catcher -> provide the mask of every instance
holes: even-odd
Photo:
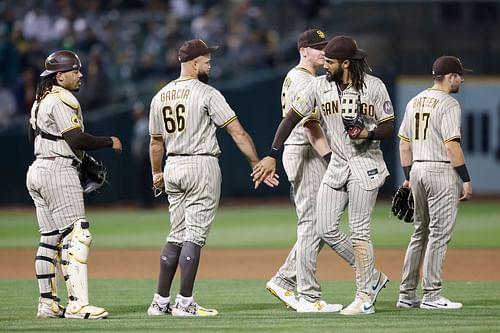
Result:
[[[35,260],[35,267],[39,290],[37,318],[54,318],[61,317],[79,319],[99,319],[108,317],[106,309],[91,305],[89,301],[88,286],[87,263],[92,236],[85,215],[83,194],[96,189],[105,182],[106,174],[104,167],[88,156],[84,151],[111,148],[117,153],[122,152],[122,145],[118,137],[94,136],[85,132],[80,104],[73,93],[79,90],[82,81],[81,64],[79,57],[71,51],[61,50],[50,54],[45,61],[45,70],[41,75],[41,81],[37,87],[35,101],[31,111],[29,134],[30,143],[34,144],[34,154],[36,158],[28,170],[26,185],[35,205],[40,234],[40,239]],[[68,304],[65,310],[60,303],[57,287],[59,266],[60,265],[66,283],[68,298]]]

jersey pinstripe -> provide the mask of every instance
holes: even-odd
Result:
[[[75,128],[79,127],[84,131],[83,119],[79,102],[71,92],[59,86],[54,86],[51,91],[39,104],[37,116],[34,115],[38,105],[35,101],[31,111],[30,123],[33,129],[36,129],[36,124],[40,130],[49,134],[60,137],[66,132]],[[57,157],[59,156],[73,159],[76,158],[80,159],[84,156],[82,151],[73,151],[65,140],[58,140],[56,141],[44,139],[39,135],[37,135],[34,144],[34,153],[36,157],[44,158],[49,157]]]
[[[405,114],[399,132],[400,139],[411,143],[412,151],[414,160],[443,161],[449,160],[444,143],[448,142],[455,139],[460,139],[460,122],[461,112],[459,103],[452,97],[448,94],[442,91],[434,89],[427,89],[411,99],[407,105]]]
[[[318,255],[323,243],[316,231],[316,201],[318,189],[326,169],[326,163],[312,148],[306,135],[303,125],[307,119],[303,119],[294,129],[285,143],[282,159],[284,168],[293,190],[294,196],[294,202],[298,219],[297,224],[297,240],[290,252],[285,262],[280,268],[273,279],[275,283],[287,289],[296,289],[299,296],[313,302],[321,298],[321,287],[315,275]],[[290,110],[292,102],[305,88],[315,76],[304,68],[294,67],[287,74],[284,80],[282,90],[282,100],[283,116]]]
[[[291,107],[294,100],[299,94],[310,82],[315,76],[306,69],[299,67],[295,67],[289,71],[283,82],[282,89],[281,100],[283,116],[284,117]],[[285,145],[289,144],[300,145],[309,145],[309,142],[306,136],[305,131],[303,126],[305,119],[298,124],[297,124],[288,138],[285,142]]]
[[[423,91],[409,101],[399,132],[400,139],[410,143],[413,159],[410,175],[411,188],[414,200],[414,230],[407,248],[403,265],[400,289],[400,298],[410,300],[416,298],[416,291],[420,277],[420,266],[422,270],[422,278],[423,302],[430,302],[438,300],[441,296],[443,282],[441,277],[448,244],[452,237],[457,215],[461,182],[451,163],[441,163],[450,161],[446,149],[446,143],[452,140],[461,138],[460,129],[461,110],[458,101],[445,92],[440,90],[430,88]]]
[[[342,187],[351,173],[354,178],[360,181],[360,185],[367,190],[375,189],[381,186],[389,174],[381,152],[379,140],[351,140],[345,131],[341,115],[347,113],[354,112],[354,104],[358,99],[358,94],[351,85],[341,93],[335,82],[328,82],[325,75],[314,79],[304,90],[300,97],[293,102],[292,107],[295,112],[303,117],[315,116],[313,112],[316,105],[321,109],[317,116],[324,122],[327,131],[336,135],[328,135],[332,151],[331,163],[325,175],[325,180],[328,185],[334,188]],[[383,122],[394,119],[394,113],[388,92],[383,82],[374,76],[366,75],[365,82],[365,88],[359,97],[361,101],[363,118],[367,129],[372,130]]]
[[[380,147],[380,141],[361,139],[354,140],[349,137],[344,128],[342,116],[355,116],[359,102],[366,129],[373,130],[381,123],[394,119],[394,113],[388,93],[382,81],[374,76],[366,75],[364,89],[359,93],[350,85],[342,91],[336,82],[329,82],[325,76],[315,78],[292,104],[292,110],[302,117],[324,122],[332,151],[331,160],[319,188],[316,207],[317,221],[317,230],[320,236],[338,255],[355,268],[357,293],[356,299],[364,299],[371,296],[373,291],[371,286],[374,270],[374,256],[370,233],[371,213],[375,204],[378,191],[389,174]],[[339,229],[340,218],[347,207],[348,211],[349,225],[351,233],[350,238]],[[319,107],[319,112],[315,112],[315,107]]]
[[[220,155],[220,150],[215,133],[218,127],[223,128],[236,118],[235,113],[218,90],[196,79],[179,79],[171,82],[161,89],[154,97],[151,102],[149,131],[151,136],[162,136],[164,140],[166,151],[171,154],[203,155],[201,154]]]

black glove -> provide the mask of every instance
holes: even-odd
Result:
[[[103,164],[97,161],[92,157],[90,155],[86,154],[82,161],[80,169],[80,180],[84,193],[90,193],[102,187],[106,181],[107,175],[107,171]]]
[[[398,219],[403,220],[408,223],[413,222],[414,208],[414,203],[411,191],[410,189],[401,186],[397,190],[392,199],[391,209],[393,213]]]
[[[342,116],[342,119],[345,130],[349,135],[352,139],[356,139],[359,134],[365,127],[363,117],[360,113],[357,113],[355,117],[350,117]]]

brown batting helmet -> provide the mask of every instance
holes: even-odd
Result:
[[[54,73],[59,72],[69,71],[75,69],[79,69],[81,66],[81,62],[78,56],[74,52],[66,50],[60,50],[51,54],[46,58],[45,63],[45,71],[40,74],[41,77],[45,77]]]

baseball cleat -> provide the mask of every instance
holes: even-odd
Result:
[[[422,309],[459,309],[462,307],[462,303],[457,302],[453,302],[449,300],[444,297],[440,297],[440,298],[434,301],[422,301],[420,305],[421,310]]]
[[[378,295],[386,285],[389,281],[388,277],[382,272],[378,272],[375,276],[374,280],[372,281],[371,292],[372,292],[371,299],[371,303],[375,305]]]
[[[302,313],[327,313],[338,312],[343,309],[341,304],[329,304],[322,300],[319,300],[312,302],[307,301],[304,297],[300,297],[298,302],[296,311]]]
[[[108,312],[103,308],[90,305],[82,305],[76,302],[69,302],[64,315],[65,318],[74,319],[104,319],[108,317]]]
[[[180,302],[176,302],[176,303],[172,309],[172,315],[175,316],[188,316],[201,317],[216,316],[219,312],[215,309],[209,309],[201,307],[201,306],[194,302],[185,307],[180,304]]]
[[[266,288],[271,294],[277,298],[283,303],[284,303],[287,308],[292,308],[293,310],[297,310],[297,308],[298,302],[294,293],[293,290],[283,288],[278,285],[271,280],[266,283]]]
[[[153,299],[153,300],[146,313],[150,316],[158,316],[171,314],[172,310],[170,303],[170,296],[168,297],[163,297],[157,293],[155,293]]]
[[[400,297],[397,303],[396,302],[396,307],[401,308],[420,308],[421,300],[416,298],[414,299],[407,299]]]
[[[45,298],[39,297],[37,316],[39,318],[60,318],[64,316],[64,307],[63,307],[57,302],[52,299]]]
[[[371,297],[369,296],[365,296],[361,297],[356,297],[352,303],[348,306],[342,310],[340,312],[341,315],[367,315],[375,313],[374,306],[374,305],[371,301]]]

